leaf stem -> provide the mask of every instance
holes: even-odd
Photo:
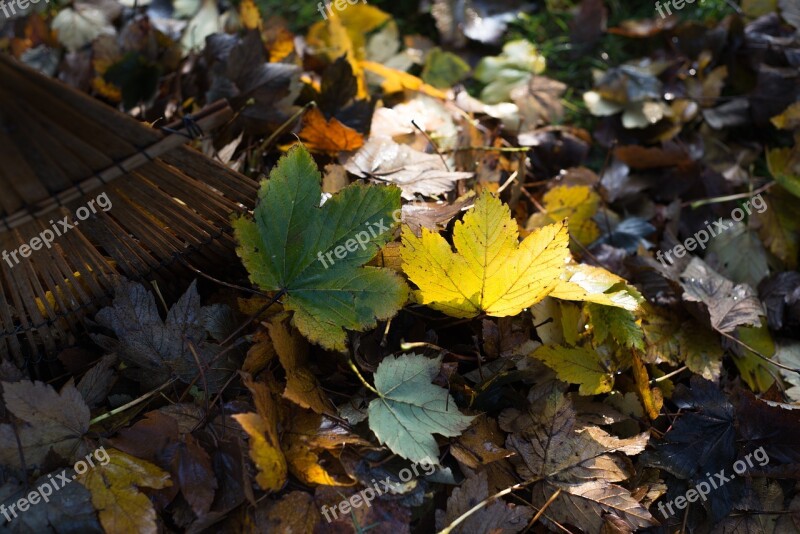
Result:
[[[166,388],[176,381],[178,378],[172,378],[154,390],[149,392],[142,396],[132,401],[94,418],[90,420],[89,425],[90,426],[109,418],[143,402]]]
[[[348,358],[348,363],[351,369],[353,370],[360,381],[366,388],[374,393],[380,397],[381,396],[380,392],[367,382],[360,372],[352,358]]]

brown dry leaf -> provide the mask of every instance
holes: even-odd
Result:
[[[364,144],[363,136],[353,129],[343,124],[333,116],[330,120],[326,120],[322,112],[317,108],[313,108],[306,113],[303,122],[303,127],[298,135],[310,151],[337,154],[343,151],[351,151],[356,150]]]
[[[25,462],[28,467],[41,464],[51,449],[65,459],[71,458],[76,448],[80,445],[82,436],[89,430],[90,411],[79,391],[69,382],[63,387],[60,393],[47,384],[40,382],[21,381],[12,383],[3,382],[3,398],[7,409],[26,424],[14,426],[10,424],[0,425],[0,463],[16,467],[22,467],[18,448],[20,443],[24,451]]]
[[[647,509],[634,499],[628,490],[612,483],[625,480],[632,475],[631,462],[625,457],[642,453],[648,442],[649,436],[647,432],[624,440],[610,435],[598,427],[580,427],[571,403],[559,392],[555,392],[542,399],[525,413],[518,412],[523,424],[514,424],[514,419],[504,421],[502,427],[522,429],[508,436],[506,446],[519,454],[522,460],[516,469],[525,480],[540,479],[532,486],[534,507],[540,508],[560,489],[559,495],[549,504],[546,514],[549,519],[563,523],[571,523],[578,514],[582,518],[581,527],[586,531],[597,532],[602,528],[604,516],[610,512],[617,515],[633,528],[644,528],[658,524]]]
[[[155,465],[112,448],[106,451],[110,459],[106,464],[97,464],[76,479],[91,492],[93,505],[98,511],[101,524],[107,534],[127,534],[134,532],[141,534],[156,534],[158,530],[156,519],[156,513],[148,496],[138,490],[142,488],[161,489],[172,485],[169,474]]]
[[[636,145],[630,145],[628,146],[620,146],[614,149],[614,156],[621,161],[633,169],[650,169],[674,166],[691,163],[689,156],[684,150],[675,145],[669,145],[664,148],[653,147],[649,148]]]
[[[761,304],[752,288],[744,283],[736,285],[713,270],[699,258],[694,257],[681,274],[681,284],[685,292],[683,296],[685,301],[703,303],[708,309],[710,323],[713,328],[724,333],[729,333],[733,331],[739,326],[760,326],[760,316],[766,315]]]
[[[535,512],[530,507],[510,504],[500,500],[494,500],[489,504],[472,514],[451,532],[459,534],[486,534],[498,532],[505,534],[512,534],[522,531]],[[436,527],[437,531],[446,527],[477,504],[489,496],[488,478],[485,470],[464,481],[460,486],[455,488],[448,499],[446,512],[437,509],[436,516]]]
[[[474,173],[450,171],[439,155],[420,152],[407,145],[401,145],[388,138],[373,137],[344,164],[346,170],[362,178],[369,177],[377,181],[395,184],[401,188],[403,198],[411,200],[418,194],[431,197],[440,195],[452,189],[457,181],[470,178]]]
[[[290,470],[293,475],[305,483],[311,485],[350,486],[355,483],[338,464],[329,466],[323,465],[322,456],[326,451],[337,457],[344,444],[370,446],[371,444],[352,433],[336,421],[306,410],[295,410],[288,419],[289,427],[283,436],[283,444]]]
[[[270,337],[281,364],[286,373],[287,383],[283,393],[284,397],[304,408],[308,408],[317,413],[335,413],[335,409],[316,378],[308,367],[309,343],[295,330],[291,330],[288,324],[286,315],[275,316],[267,326]]]
[[[121,430],[119,436],[110,441],[118,449],[135,457],[149,461],[170,472],[184,497],[198,517],[204,516],[209,510],[214,500],[217,483],[209,455],[189,432],[198,424],[193,417],[191,425],[180,425],[177,419],[162,411],[152,411],[130,428]],[[180,412],[173,409],[173,413],[180,417]]]
[[[242,427],[250,438],[250,456],[259,471],[256,480],[260,487],[267,491],[277,491],[281,489],[286,481],[287,473],[286,459],[280,447],[280,439],[278,433],[279,405],[270,388],[266,384],[254,382],[249,375],[245,375],[243,381],[252,394],[257,413],[250,413],[236,414],[232,416]]]
[[[498,428],[497,421],[484,415],[477,417],[470,427],[461,434],[451,445],[450,452],[457,460],[476,470],[481,466],[513,455],[514,452],[502,447],[503,435]]]
[[[311,494],[303,491],[294,491],[285,495],[277,501],[263,501],[254,514],[255,532],[279,532],[295,534],[313,534],[317,525],[321,523],[322,519],[319,508]]]

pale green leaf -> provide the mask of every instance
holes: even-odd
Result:
[[[368,407],[369,425],[382,444],[386,444],[393,452],[414,462],[425,462],[438,465],[438,449],[433,433],[449,437],[457,436],[468,427],[473,417],[462,415],[446,389],[431,383],[437,374],[441,364],[441,357],[432,359],[415,353],[397,357],[389,356],[381,362],[374,376],[375,387],[379,394],[379,398],[372,400]]]

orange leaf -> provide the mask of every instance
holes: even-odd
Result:
[[[333,117],[328,121],[319,109],[313,108],[304,116],[304,126],[298,135],[310,151],[337,153],[341,151],[352,151],[361,147],[364,143],[363,136],[353,129],[343,124]]]

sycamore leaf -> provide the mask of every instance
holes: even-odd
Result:
[[[528,229],[537,228],[560,221],[566,218],[569,220],[569,227],[572,237],[580,243],[586,245],[596,240],[600,235],[599,227],[592,219],[597,212],[601,197],[590,187],[585,185],[575,186],[557,186],[547,192],[543,198],[543,206],[547,213],[536,213],[531,216],[527,224]]]
[[[471,515],[451,532],[455,534],[486,534],[498,532],[505,534],[512,534],[524,530],[534,511],[529,507],[509,504],[501,500],[495,500]],[[455,488],[447,500],[447,508],[446,513],[440,510],[436,510],[436,531],[442,530],[469,510],[477,503],[489,497],[487,472],[485,470],[472,477],[465,480],[461,486]]]
[[[421,303],[455,317],[472,317],[482,313],[498,317],[515,315],[548,295],[557,283],[569,258],[567,222],[550,225],[535,231],[519,244],[517,223],[511,218],[509,208],[485,190],[477,199],[474,206],[454,228],[453,241],[458,252],[453,252],[449,244],[441,235],[423,228],[421,237],[417,237],[407,227],[403,233],[403,248],[402,253],[404,269],[410,280],[419,287]]]
[[[21,468],[19,449],[20,443],[23,449],[27,466],[42,464],[50,449],[67,459],[71,458],[75,448],[79,446],[82,437],[89,429],[90,412],[80,393],[71,382],[67,383],[59,393],[49,385],[42,382],[21,381],[12,383],[2,382],[5,407],[26,424],[13,426],[9,424],[0,425],[0,463]]]
[[[719,379],[722,365],[723,350],[715,333],[692,322],[686,322],[677,335],[680,348],[680,354],[684,357],[687,368],[709,380],[715,381]]]
[[[580,395],[592,395],[611,391],[614,381],[613,375],[601,360],[599,355],[594,351],[587,348],[572,348],[560,346],[543,345],[533,352],[532,356],[542,361],[556,372],[559,378],[566,382],[580,385],[579,391]]]
[[[447,437],[457,436],[468,427],[474,417],[462,415],[447,390],[431,383],[438,373],[442,358],[432,359],[416,354],[409,354],[400,357],[390,356],[381,362],[374,376],[374,383],[380,397],[371,401],[368,407],[369,425],[382,444],[386,444],[393,452],[414,462],[425,462],[438,465],[438,448],[432,434],[437,433]]]
[[[745,325],[760,326],[760,316],[765,315],[762,305],[752,288],[744,283],[736,285],[710,268],[703,260],[694,257],[681,274],[681,284],[685,292],[683,296],[684,300],[692,302],[702,302],[708,309],[711,326],[716,330],[723,333],[732,332],[738,326]]]
[[[262,182],[254,220],[244,217],[234,220],[235,233],[239,244],[237,251],[249,273],[251,281],[264,290],[285,292],[284,307],[294,312],[293,323],[304,336],[328,349],[345,350],[345,329],[363,331],[394,315],[407,298],[407,287],[399,276],[387,269],[363,267],[392,236],[393,213],[400,208],[400,189],[393,187],[382,187],[354,184],[340,191],[321,206],[321,176],[311,156],[299,144],[280,160],[267,181]]]
[[[775,382],[775,377],[773,373],[773,367],[767,362],[750,350],[738,344],[732,344],[733,360],[739,370],[741,376],[754,392],[766,392]],[[762,318],[762,324],[759,328],[742,326],[738,327],[736,331],[737,337],[748,346],[753,348],[761,354],[771,359],[777,350],[768,328],[766,318]]]
[[[110,459],[106,464],[97,464],[77,478],[91,493],[93,506],[98,510],[100,521],[107,534],[126,534],[132,532],[147,534],[155,534],[159,530],[156,521],[156,513],[148,496],[138,490],[141,488],[161,489],[172,485],[169,474],[155,465],[112,448],[106,451]]]
[[[610,513],[617,515],[631,531],[657,524],[649,512],[624,488],[612,483],[623,481],[632,475],[631,463],[623,455],[631,456],[642,453],[650,438],[647,432],[622,440],[597,427],[581,427],[577,422],[575,412],[570,403],[561,393],[554,393],[530,407],[527,413],[518,412],[517,421],[506,417],[505,429],[509,430],[515,427],[523,429],[508,435],[506,446],[518,453],[522,461],[516,468],[525,480],[539,479],[532,487],[534,506],[539,509],[549,502],[544,516],[560,523],[574,523],[576,516],[581,518],[580,527],[587,532],[601,532],[605,517]],[[558,496],[549,501],[559,489]]]

